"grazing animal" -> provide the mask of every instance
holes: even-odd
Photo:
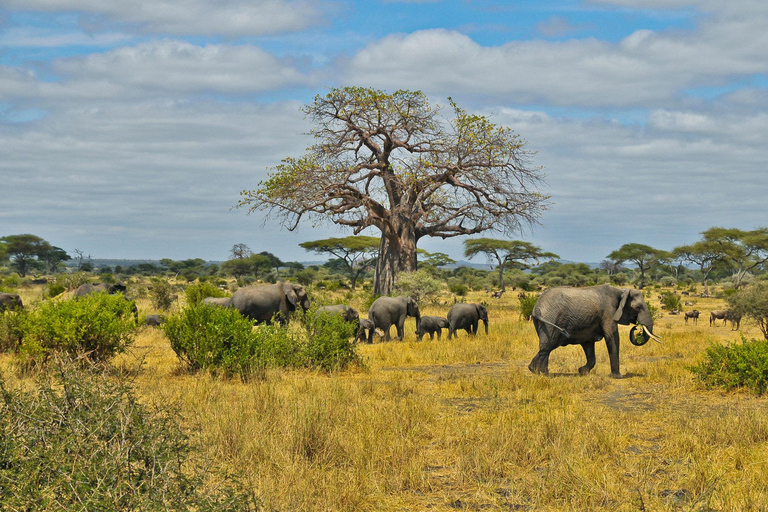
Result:
[[[398,338],[401,342],[404,337],[404,323],[407,316],[415,317],[418,330],[421,317],[419,306],[413,298],[407,297],[385,297],[377,298],[370,307],[368,313],[369,320],[373,323],[374,327],[382,329],[385,335],[385,342],[390,340],[390,328],[393,323],[396,327]],[[374,330],[369,330],[368,337],[368,342],[372,344]]]
[[[147,315],[144,321],[144,325],[152,326],[153,327],[157,327],[164,323],[165,319],[164,315]]]
[[[231,301],[231,297],[206,297],[202,299],[202,303],[210,306],[214,306],[227,308],[228,307],[232,307]]]
[[[726,320],[731,322],[732,328],[732,330],[739,330],[740,328],[740,322],[742,317],[741,315],[729,310],[728,312],[728,316]]]
[[[322,314],[329,315],[335,315],[343,317],[346,322],[354,322],[359,320],[359,314],[357,310],[344,304],[339,304],[337,305],[323,306],[318,308],[315,315],[316,318]]]
[[[608,285],[601,285],[583,288],[559,287],[547,289],[539,298],[533,312],[533,322],[539,338],[539,350],[529,365],[529,369],[535,373],[548,373],[549,353],[557,347],[574,344],[581,344],[587,360],[585,365],[579,368],[579,374],[588,374],[596,364],[595,343],[604,338],[608,349],[612,377],[620,377],[619,358],[619,340],[618,325],[636,324],[629,332],[630,342],[634,345],[643,345],[652,338],[658,341],[658,337],[653,334],[653,318],[640,290],[616,288]],[[638,326],[642,326],[643,333],[642,340],[636,340],[634,333]]]
[[[449,324],[447,318],[436,316],[422,316],[418,327],[415,333],[419,341],[421,341],[425,333],[430,335],[430,340],[434,340],[435,333],[437,334],[438,342],[441,338],[441,333],[443,328],[449,328]]]
[[[274,316],[281,325],[287,325],[290,317],[290,313],[300,307],[305,311],[309,309],[310,303],[306,292],[301,285],[290,283],[279,282],[269,285],[253,285],[240,288],[231,296],[229,304],[243,315],[256,323],[264,323],[271,324]]]
[[[24,308],[22,301],[19,295],[15,294],[5,293],[0,293],[0,312],[5,310],[22,309]]]
[[[127,287],[122,283],[111,284],[103,283],[89,284],[91,283],[86,283],[79,286],[76,290],[74,294],[75,297],[81,297],[89,295],[93,293],[105,293],[112,294],[121,293],[125,294],[127,291]]]
[[[487,309],[482,305],[470,303],[462,303],[453,305],[446,316],[449,324],[449,340],[455,336],[458,329],[465,329],[469,335],[476,335],[480,321],[484,322],[486,336],[488,333],[488,316]]]
[[[713,310],[710,315],[710,326],[716,325],[716,320],[723,320],[723,324],[725,324],[728,318],[730,311],[728,310]]]
[[[491,294],[491,298],[500,299],[504,293],[505,291],[503,290],[499,290],[501,291],[493,291]]]
[[[689,318],[692,319],[694,324],[697,324],[698,322],[699,317],[700,313],[698,310],[691,310],[693,311],[688,311],[684,313],[684,318],[686,325],[688,322]]]

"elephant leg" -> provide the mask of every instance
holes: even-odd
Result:
[[[391,334],[390,336],[391,325],[388,325],[384,328],[383,329],[385,334],[384,339],[384,341],[391,341]]]
[[[556,347],[550,339],[549,334],[545,326],[539,323],[534,319],[535,326],[540,342],[539,346],[540,348],[538,352],[534,357],[528,367],[532,373],[548,374],[548,365],[549,355],[552,349]]]
[[[396,328],[399,341],[403,341],[404,337],[404,322],[396,324]]]
[[[610,335],[605,337],[606,345],[608,350],[611,369],[611,377],[617,378],[621,377],[619,366],[619,337],[617,329]]]
[[[579,368],[579,374],[584,375],[588,374],[594,367],[596,362],[595,351],[595,342],[587,342],[581,344],[585,354],[586,358],[586,364]]]
[[[433,341],[435,336],[435,332],[433,331],[431,332],[430,333],[430,341]]]
[[[478,326],[479,322],[478,321],[474,321],[472,325],[472,335],[474,336],[476,335],[478,330]]]
[[[442,329],[438,329],[436,332],[437,334],[437,338],[439,342],[441,339],[441,335]]]

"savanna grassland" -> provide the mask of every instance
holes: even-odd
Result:
[[[577,376],[584,357],[581,347],[562,347],[551,354],[549,376],[532,375],[526,367],[539,345],[531,322],[521,321],[514,293],[495,301],[478,292],[466,299],[489,304],[490,333],[469,338],[463,330],[457,338],[416,342],[414,319],[407,319],[405,340],[358,346],[363,363],[345,372],[330,374],[299,370],[271,370],[247,383],[184,372],[161,329],[142,327],[131,349],[114,363],[128,369],[140,396],[149,403],[178,403],[183,422],[205,447],[200,459],[226,466],[252,488],[266,510],[610,510],[614,511],[705,510],[742,511],[768,509],[768,399],[745,392],[709,391],[696,382],[687,367],[699,361],[710,343],[741,340],[730,326],[709,327],[709,311],[724,307],[722,299],[696,298],[695,308],[702,312],[699,325],[685,325],[682,316],[663,314],[653,329],[665,342],[637,347],[628,344],[628,327],[622,327],[621,379],[611,379],[605,344],[598,344],[596,369],[589,376]],[[741,332],[751,339],[762,336],[756,327],[743,320]],[[422,315],[445,314],[449,307],[422,305]],[[148,299],[139,300],[140,311],[152,313]],[[34,300],[35,290],[26,290],[25,303]],[[351,304],[363,310],[361,296]],[[647,302],[658,305],[655,291]],[[11,358],[3,356],[4,368]]]

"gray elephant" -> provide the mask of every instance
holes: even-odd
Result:
[[[286,325],[290,318],[290,313],[300,307],[305,311],[311,306],[306,292],[301,285],[290,283],[279,282],[271,285],[257,285],[247,286],[239,289],[232,295],[230,304],[244,316],[256,323],[271,323],[275,317],[281,325]]]
[[[102,283],[90,284],[89,282],[81,285],[75,290],[74,295],[76,297],[80,297],[89,295],[93,293],[105,293],[112,294],[121,293],[125,294],[127,291],[127,287],[121,283],[112,284]]]
[[[0,312],[7,310],[23,309],[23,302],[18,294],[0,293]]]
[[[322,306],[318,308],[315,314],[315,319],[321,315],[337,315],[342,317],[347,322],[354,322],[359,321],[359,314],[357,310],[344,304],[338,304],[336,305]]]
[[[435,334],[437,334],[438,342],[441,338],[441,333],[443,328],[449,328],[449,324],[447,318],[436,316],[422,316],[415,334],[420,342],[425,334],[430,334],[430,340],[434,340]]]
[[[147,315],[144,320],[144,325],[155,327],[159,326],[165,322],[165,316],[161,315]]]
[[[232,306],[232,301],[231,297],[207,297],[202,299],[202,303],[207,305],[227,308]]]
[[[449,325],[449,339],[456,335],[457,329],[465,329],[469,335],[476,335],[478,330],[479,320],[484,322],[486,336],[488,333],[488,318],[487,309],[482,305],[471,303],[457,303],[452,306],[448,313],[447,318]]]
[[[560,346],[572,344],[580,344],[584,351],[587,361],[579,370],[579,374],[588,374],[595,365],[595,343],[604,338],[609,353],[611,376],[620,378],[619,361],[619,342],[618,325],[635,324],[630,333],[630,342],[636,346],[645,345],[651,338],[660,342],[659,338],[653,334],[653,319],[640,290],[620,289],[607,285],[600,285],[586,288],[557,287],[546,290],[539,298],[532,314],[534,325],[539,338],[539,351],[528,366],[533,373],[548,373],[549,352]],[[634,333],[639,324],[643,330],[642,340],[636,340]]]
[[[363,342],[367,341],[367,333],[376,331],[372,321],[368,320],[370,319],[360,318],[359,321],[358,332],[357,330],[355,341]]]
[[[407,316],[415,317],[418,330],[421,317],[419,307],[417,303],[413,298],[407,297],[378,297],[370,307],[368,313],[369,320],[373,323],[374,329],[369,330],[368,337],[368,342],[373,343],[373,335],[376,327],[383,330],[385,342],[390,340],[390,328],[393,323],[396,327],[399,341],[402,341],[404,337],[404,324]]]

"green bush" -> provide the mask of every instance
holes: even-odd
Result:
[[[468,286],[456,279],[451,279],[448,284],[449,290],[453,294],[461,297],[466,296],[469,290]]]
[[[521,314],[526,321],[530,320],[532,315],[533,310],[538,300],[538,296],[534,294],[526,294],[523,296],[518,297],[520,304],[520,310]]]
[[[726,345],[714,344],[708,348],[703,361],[688,369],[708,387],[721,387],[727,389],[746,388],[762,395],[768,388],[768,340],[755,340],[749,341],[742,335],[741,343]]]
[[[170,407],[151,408],[139,402],[129,386],[112,377],[76,370],[70,367],[60,369],[53,377],[41,373],[34,389],[11,389],[0,379],[0,506],[4,510],[129,510],[140,511],[188,510],[205,511],[232,510],[255,510],[256,505],[235,479],[190,462],[198,446],[184,432],[178,422],[178,411]]]
[[[180,314],[170,317],[163,327],[173,349],[185,365],[192,371],[205,370],[227,376],[238,376],[245,381],[262,369],[270,367],[303,367],[320,369],[328,371],[343,369],[358,358],[352,340],[354,336],[355,326],[345,322],[340,317],[324,316],[315,320],[313,315],[308,315],[307,329],[296,329],[292,326],[284,327],[278,324],[257,326],[253,329],[251,322],[243,317],[234,309],[214,307],[201,304],[187,307]]]
[[[7,310],[0,313],[0,352],[6,352],[18,349],[23,339],[24,328],[27,314],[26,310]]]
[[[662,295],[661,302],[665,307],[667,311],[678,310],[682,310],[683,303],[681,297],[673,293],[669,292],[664,292]]]
[[[121,294],[111,295],[103,293],[96,293],[76,300],[54,301],[44,301],[35,309],[28,313],[23,329],[23,337],[19,352],[19,356],[23,367],[31,368],[43,364],[54,354],[60,354],[67,358],[83,358],[96,363],[105,361],[116,354],[121,353],[133,342],[136,329],[135,304],[125,299]]]
[[[215,297],[219,298],[228,296],[228,293],[208,282],[200,282],[187,286],[184,293],[185,293],[186,301],[188,305],[198,305],[205,297]]]
[[[412,297],[418,302],[422,301],[435,303],[438,299],[439,295],[442,290],[442,282],[435,278],[427,271],[422,269],[414,272],[400,272],[397,277],[395,288],[401,294]]]
[[[152,286],[149,292],[150,299],[153,307],[167,312],[173,304],[176,298],[173,287],[167,280],[158,278],[152,278]]]

